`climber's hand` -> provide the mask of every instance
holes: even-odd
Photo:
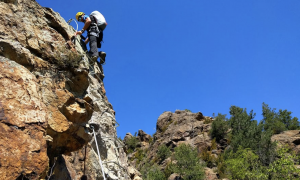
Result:
[[[77,31],[75,34],[75,36],[78,35],[82,35],[82,32],[81,31]]]

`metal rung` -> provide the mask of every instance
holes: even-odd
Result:
[[[101,136],[102,139],[111,139],[117,141],[119,145],[122,145],[120,146],[115,147],[115,149],[123,148],[125,146],[123,142],[122,142],[115,136]],[[91,145],[94,141],[94,140],[93,138],[90,142]],[[96,135],[100,134],[101,135],[99,130],[96,134]]]
[[[104,161],[103,164],[113,163],[117,165],[122,168],[122,169],[126,171],[126,169],[121,165],[117,162],[115,161]]]
[[[115,136],[104,136],[101,138],[106,139],[104,138],[109,139],[113,139],[117,141],[118,142],[120,142],[118,143],[122,145],[117,147],[118,148],[120,148],[125,146],[123,142],[122,142]]]
[[[115,119],[115,124],[116,122],[117,126],[114,127],[119,127],[120,125]]]

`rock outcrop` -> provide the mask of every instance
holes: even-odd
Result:
[[[165,112],[159,116],[157,120],[156,127],[156,131],[152,139],[152,137],[141,130],[138,131],[138,135],[136,137],[131,135],[130,133],[127,133],[124,139],[125,144],[126,144],[125,148],[128,153],[129,164],[133,167],[135,167],[140,170],[146,163],[153,162],[158,164],[163,171],[169,162],[170,164],[170,158],[168,158],[163,161],[159,161],[157,158],[157,154],[158,150],[161,145],[165,145],[173,151],[174,151],[174,148],[183,143],[188,144],[197,149],[199,154],[209,151],[210,155],[216,157],[223,152],[226,146],[226,140],[223,140],[224,144],[215,144],[216,147],[213,147],[213,141],[209,135],[209,131],[211,127],[211,123],[213,122],[213,118],[205,116],[200,112],[196,113],[193,113],[187,110],[176,110],[175,113],[169,112]],[[211,168],[205,168],[206,179],[208,180],[218,179],[216,174]],[[136,143],[136,147],[135,152],[127,151],[129,145],[128,143],[134,142],[129,140],[133,138],[136,138],[138,142]],[[176,174],[171,174],[168,179],[172,180],[179,179],[179,176]],[[143,160],[139,159],[141,151],[145,152]]]
[[[126,155],[121,147],[122,143],[116,137],[116,122],[113,108],[107,99],[103,81],[104,76],[102,66],[89,61],[88,57],[85,53],[86,47],[80,37],[73,38],[75,30],[57,13],[50,8],[43,8],[35,0],[1,0],[0,5],[0,90],[0,179],[78,179],[103,179],[99,163],[93,130],[95,130],[105,174],[110,179],[130,179],[129,176]]]
[[[300,130],[288,130],[290,131],[285,131],[279,134],[273,135],[271,139],[273,140],[271,141],[276,141],[279,145],[280,146],[287,146],[291,149],[297,154],[299,154],[300,152]]]

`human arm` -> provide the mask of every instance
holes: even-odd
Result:
[[[85,21],[84,27],[83,27],[81,31],[78,31],[75,33],[75,37],[77,35],[81,35],[87,28],[88,30],[88,26],[89,27],[91,23],[91,20],[88,16]]]
[[[85,41],[85,45],[86,44],[89,42],[89,38],[87,37]]]

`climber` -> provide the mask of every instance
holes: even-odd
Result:
[[[93,11],[89,16],[82,12],[77,12],[76,17],[77,21],[82,22],[84,22],[84,26],[81,31],[77,31],[74,36],[78,35],[82,35],[83,34],[85,30],[87,30],[88,36],[88,38],[86,38],[85,43],[86,45],[89,41],[90,51],[90,55],[93,62],[97,61],[98,56],[100,56],[100,64],[104,63],[105,61],[106,53],[102,51],[101,50],[98,54],[98,48],[101,48],[101,44],[103,37],[103,31],[106,27],[107,23],[104,17],[101,13],[97,11]]]

